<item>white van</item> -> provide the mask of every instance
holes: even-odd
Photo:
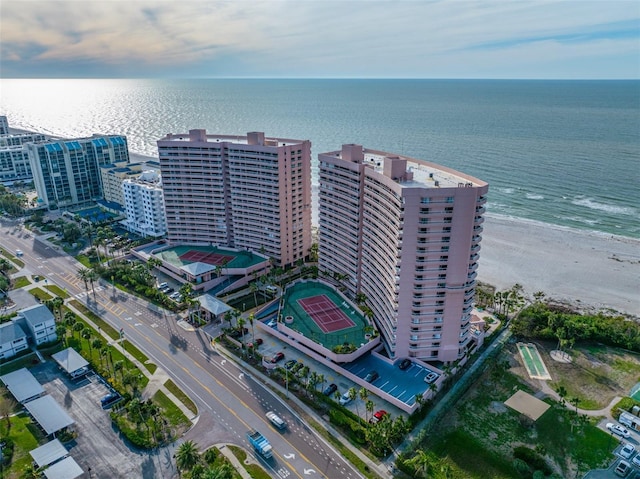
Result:
[[[275,413],[271,411],[270,411],[266,413],[266,416],[273,425],[277,428],[281,430],[285,429],[286,427],[286,423]]]
[[[278,290],[279,289],[275,286],[271,285],[267,286],[266,285],[265,291],[271,294],[277,294]]]

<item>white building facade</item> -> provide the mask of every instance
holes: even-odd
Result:
[[[122,195],[124,199],[124,208],[127,219],[120,223],[128,230],[145,237],[151,237],[155,238],[163,236],[167,233],[167,227],[165,213],[164,199],[161,178],[159,174],[153,171],[145,171],[136,179],[125,179],[122,183]]]
[[[479,255],[484,210],[488,185],[481,180],[436,164],[380,151],[368,150],[359,145],[343,145],[342,150],[319,155],[319,269],[340,274],[348,295],[364,294],[382,338],[388,355],[393,359],[406,357],[429,361],[451,362],[463,357],[470,346],[470,325]]]
[[[56,327],[55,319],[48,307],[42,304],[36,305],[19,311],[18,316],[18,321],[23,322],[34,342],[37,345],[57,340]]]

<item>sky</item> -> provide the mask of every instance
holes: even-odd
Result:
[[[361,0],[155,0],[0,0],[0,78],[215,78],[219,77],[296,78],[477,78],[534,79],[640,79],[640,2],[635,0],[569,1],[520,1],[407,0],[383,1]]]

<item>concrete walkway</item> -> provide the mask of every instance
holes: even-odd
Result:
[[[611,410],[623,397],[615,396],[606,407],[598,410],[589,410],[578,408],[577,407],[577,413],[593,417],[604,417],[612,419],[612,415]],[[559,402],[563,401],[562,400],[558,393],[554,390],[551,387],[545,380],[539,380],[540,392],[535,396],[541,399],[545,396],[550,397]],[[567,402],[565,406],[574,410],[576,410],[574,406]]]
[[[243,466],[235,455],[226,445],[223,444],[216,447],[220,450],[220,451],[229,461],[232,465],[234,469],[238,472],[243,479],[252,479],[251,475],[247,471],[244,466]]]

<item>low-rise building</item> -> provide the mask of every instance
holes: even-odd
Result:
[[[29,332],[35,344],[38,345],[57,340],[55,319],[49,308],[41,304],[36,305],[19,311],[18,316],[18,321],[24,321],[24,325]]]
[[[4,324],[0,325],[0,359],[7,359],[28,348],[27,334],[25,332],[18,323],[12,321]]]

